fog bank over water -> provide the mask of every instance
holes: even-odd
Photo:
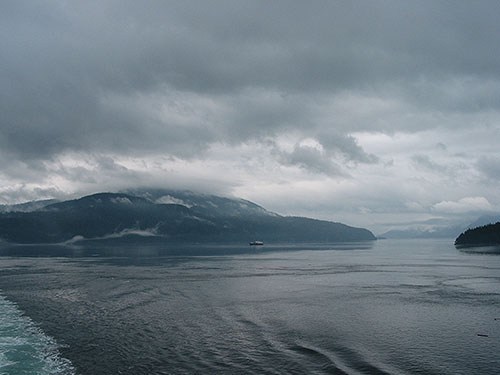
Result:
[[[500,211],[498,190],[500,155],[496,140],[500,138],[500,51],[498,45],[500,6],[497,1],[416,2],[380,1],[376,2],[226,1],[198,2],[110,1],[64,2],[3,1],[0,5],[1,54],[0,59],[0,204],[51,198],[63,199],[91,193],[145,186],[187,189],[246,198],[281,214],[302,215],[367,227],[377,232],[394,229],[393,222],[408,226],[415,221],[442,220],[450,222],[475,220],[481,214]]]

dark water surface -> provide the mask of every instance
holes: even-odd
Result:
[[[57,342],[61,361],[69,360],[78,374],[316,374],[500,374],[500,258],[499,254],[469,253],[455,249],[451,240],[381,240],[372,244],[342,246],[336,245],[297,245],[292,247],[268,246],[257,248],[224,246],[168,252],[158,248],[70,251],[45,249],[45,255],[55,254],[59,257],[29,257],[37,251],[32,247],[5,250],[0,258],[0,293],[8,309],[16,308],[51,340]],[[2,358],[0,354],[0,373],[13,374],[31,372],[13,371],[2,370]],[[0,338],[0,348],[6,353],[7,345]],[[135,256],[124,257],[127,251]]]

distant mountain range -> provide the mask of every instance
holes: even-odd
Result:
[[[44,201],[31,202],[23,205],[11,206],[7,209],[0,211],[0,239],[6,242],[23,244],[50,243],[118,242],[157,241],[163,243],[197,243],[216,242],[247,243],[253,240],[260,240],[266,242],[341,242],[375,240],[373,234],[366,229],[353,227],[338,223],[301,217],[287,217],[271,212],[256,204],[249,201],[183,191],[157,189],[153,190],[141,190],[137,189],[119,193],[100,193],[62,202]]]
[[[22,204],[4,205],[0,205],[0,213],[15,212],[31,212],[44,207],[50,204],[58,202],[58,200],[54,199],[50,199],[46,200],[41,200],[23,203]]]
[[[394,229],[379,235],[379,237],[397,239],[414,238],[412,239],[425,238],[455,238],[466,230],[493,223],[500,221],[500,213],[496,214],[490,214],[481,216],[473,222],[469,223],[454,224],[450,225],[445,222],[444,223],[437,219],[432,219],[404,229]]]

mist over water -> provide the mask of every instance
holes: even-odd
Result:
[[[500,257],[494,254],[468,253],[457,250],[449,240],[386,240],[356,245],[301,245],[258,248],[222,246],[192,248],[189,256],[173,255],[160,248],[136,249],[132,256],[123,256],[126,249],[91,250],[54,257],[0,257],[0,291],[60,345],[60,354],[74,365],[78,374],[189,374],[193,373],[294,374],[497,374],[500,363]]]

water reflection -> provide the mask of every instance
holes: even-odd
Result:
[[[96,244],[88,245],[63,245],[56,244],[12,245],[6,244],[0,245],[0,256],[33,257],[138,257],[193,256],[216,256],[246,254],[256,254],[260,253],[309,250],[318,251],[324,251],[335,250],[340,251],[369,250],[373,248],[375,241],[367,241],[363,242],[331,243],[267,244],[263,246],[256,247],[245,244],[169,244],[162,245],[156,244],[122,244],[113,246]]]
[[[478,246],[456,245],[457,250],[458,250],[465,253],[482,254],[500,255],[500,245]]]

